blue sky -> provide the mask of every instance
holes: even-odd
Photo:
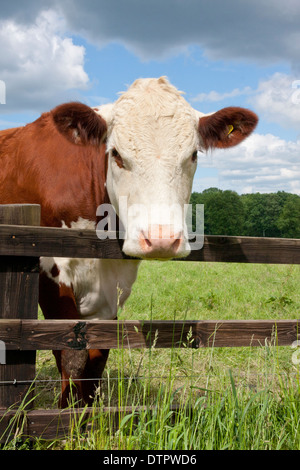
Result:
[[[93,106],[113,101],[137,78],[167,76],[176,87],[185,92],[185,98],[198,110],[209,113],[227,106],[242,106],[252,109],[259,115],[260,121],[255,133],[240,146],[226,151],[218,150],[201,156],[192,189],[200,191],[212,186],[243,192],[275,192],[281,190],[300,194],[300,3],[296,0],[286,0],[283,4],[277,0],[210,0],[97,0],[27,1],[25,10],[23,1],[17,0],[9,4],[1,1],[0,18],[0,78],[6,85],[5,103],[0,93],[0,129],[26,124],[59,103],[76,99]]]

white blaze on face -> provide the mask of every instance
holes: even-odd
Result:
[[[111,109],[111,115],[108,124],[108,135],[107,146],[109,153],[107,180],[107,189],[111,201],[126,229],[123,250],[127,255],[165,258],[186,256],[189,251],[184,215],[184,205],[189,203],[193,178],[196,168],[196,153],[199,146],[199,138],[197,130],[198,119],[192,107],[182,98],[181,93],[164,78],[138,80],[119,98]]]

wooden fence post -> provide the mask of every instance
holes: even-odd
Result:
[[[27,257],[1,256],[0,261],[0,318],[7,319],[37,319],[38,311],[38,298],[39,258],[35,257]],[[9,407],[13,404],[19,404],[28,392],[30,385],[30,381],[34,379],[35,375],[35,365],[36,351],[14,351],[6,350],[6,364],[0,364],[0,408],[5,408]],[[0,205],[0,224],[21,225],[40,225],[40,206],[35,204],[14,204],[12,205]],[[27,402],[32,395],[30,395],[26,399]]]

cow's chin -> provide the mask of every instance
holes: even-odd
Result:
[[[183,241],[180,247],[176,252],[161,248],[149,252],[145,252],[141,247],[138,241],[128,239],[124,241],[122,249],[125,255],[135,258],[146,260],[148,259],[153,260],[158,260],[165,261],[175,259],[179,259],[187,257],[190,253],[191,249],[188,241]]]

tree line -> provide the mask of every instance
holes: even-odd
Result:
[[[300,238],[300,196],[282,191],[274,193],[262,193],[244,194],[240,195],[232,190],[221,190],[217,188],[209,188],[200,193],[194,192],[192,193],[190,202],[193,206],[193,230],[195,230],[195,210],[196,204],[204,204],[204,233],[210,235],[225,235],[286,238]]]

